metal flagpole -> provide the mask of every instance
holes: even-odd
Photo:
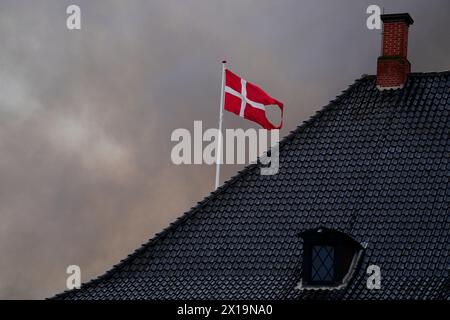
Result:
[[[216,153],[216,170],[215,185],[215,189],[219,188],[220,178],[220,171],[222,144],[222,125],[223,117],[224,99],[225,79],[226,61],[222,61],[222,70],[221,93],[220,100],[219,123],[219,132],[217,139],[218,139]]]

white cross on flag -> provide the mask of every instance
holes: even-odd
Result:
[[[253,121],[259,124],[267,130],[280,129],[283,123],[283,103],[271,97],[260,88],[253,84],[248,82],[226,69],[225,78],[225,94],[224,109],[246,119]],[[281,111],[281,121],[278,127],[274,125],[266,118],[266,107],[271,105],[275,105],[279,107]]]

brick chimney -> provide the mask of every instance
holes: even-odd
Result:
[[[385,14],[381,15],[381,19],[383,22],[383,32],[382,55],[378,58],[377,67],[377,87],[381,90],[402,88],[406,81],[408,73],[411,71],[411,65],[407,58],[408,34],[409,25],[413,24],[414,21],[408,13],[403,13],[399,14]]]

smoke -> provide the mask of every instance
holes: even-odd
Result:
[[[45,298],[65,289],[66,267],[73,263],[81,266],[83,282],[104,272],[208,194],[214,186],[214,166],[176,166],[170,161],[171,133],[176,128],[192,128],[194,120],[202,120],[204,128],[217,126],[220,83],[220,60],[227,58],[230,68],[250,81],[259,84],[272,95],[285,103],[285,127],[280,135],[287,134],[364,73],[374,73],[380,44],[380,33],[365,28],[367,1],[333,1],[207,0],[75,1],[81,8],[82,30],[66,30],[66,9],[73,1],[44,0],[36,2],[6,0],[0,3],[0,258],[0,299]],[[417,1],[377,2],[388,12],[410,12],[416,22],[410,29],[410,59],[414,71],[437,71],[450,69],[447,17],[450,7],[450,2],[437,1]],[[250,128],[255,124],[225,113],[224,128]],[[241,167],[225,166],[223,178],[232,176]]]

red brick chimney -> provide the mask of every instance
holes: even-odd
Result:
[[[402,13],[400,14],[385,14],[381,15],[381,19],[383,22],[383,34],[382,55],[378,58],[377,69],[377,87],[382,90],[385,89],[396,89],[404,87],[408,73],[411,71],[411,65],[407,58],[408,34],[409,25],[413,24],[414,21],[408,13]]]

